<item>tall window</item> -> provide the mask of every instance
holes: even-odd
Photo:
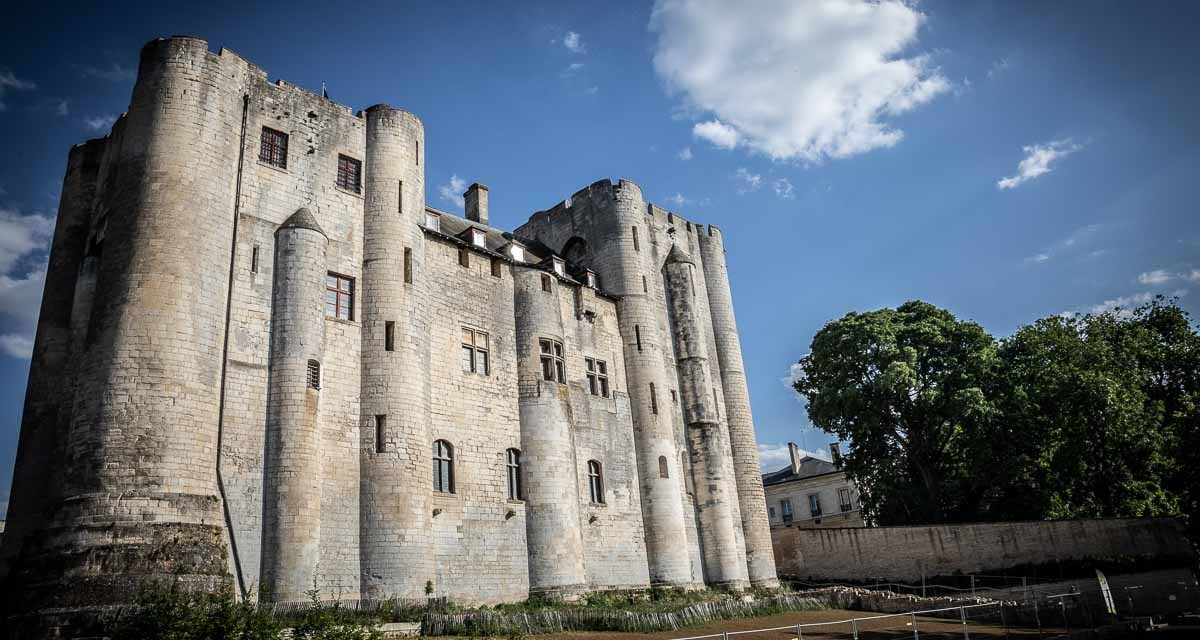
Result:
[[[412,251],[410,247],[405,247],[403,255],[403,262],[404,282],[410,285],[413,281],[412,254]]]
[[[464,372],[485,375],[489,375],[490,370],[489,355],[489,339],[487,333],[469,328],[462,327],[462,367]]]
[[[609,395],[609,391],[607,371],[607,366],[605,361],[589,358],[585,358],[586,370],[589,392],[593,395],[598,395],[607,398]]]
[[[639,237],[638,233],[638,229],[635,225],[631,227],[632,233],[633,246],[636,251],[640,251]]]
[[[819,517],[822,513],[818,494],[810,494],[808,498],[810,506],[810,510],[812,517]]]
[[[522,500],[520,472],[520,451],[514,448],[509,448],[506,452],[507,481],[508,495],[508,499],[513,500]]]
[[[498,278],[502,277],[502,264],[499,258],[492,257],[491,260],[491,275]]]
[[[590,460],[587,464],[590,495],[591,502],[597,504],[605,504],[604,495],[602,469],[601,465],[598,461]]]
[[[338,155],[338,167],[336,185],[340,188],[356,193],[361,193],[361,161],[342,155]]]
[[[263,127],[261,139],[259,160],[263,162],[277,167],[287,169],[288,135],[284,133],[267,127]]]
[[[656,388],[654,383],[649,383],[650,398],[651,410],[653,414],[658,414],[658,405],[657,401]]]
[[[659,470],[660,478],[669,478],[669,467],[667,459],[665,456],[659,456],[658,461]]]
[[[377,453],[381,453],[385,452],[386,432],[386,415],[376,415],[375,420],[375,448]]]
[[[852,508],[852,504],[850,490],[848,487],[843,487],[838,489],[839,502],[840,510],[843,512],[849,512]]]
[[[327,275],[326,316],[347,320],[353,320],[354,279],[330,272]]]
[[[319,362],[315,360],[308,360],[306,372],[306,383],[309,388],[319,390],[321,387],[321,367]]]
[[[545,292],[551,292],[551,277],[546,274],[542,274],[541,276],[542,290]]]
[[[435,491],[445,493],[454,493],[453,452],[452,446],[448,441],[438,439],[433,444],[433,487]]]
[[[793,515],[792,504],[790,499],[784,499],[780,501],[782,520],[785,523],[793,521]]]
[[[542,338],[539,343],[543,379],[550,381],[555,381],[561,384],[566,384],[564,353],[562,343],[554,340]]]

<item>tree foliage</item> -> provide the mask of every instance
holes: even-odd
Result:
[[[814,338],[811,352],[800,361],[802,374],[793,386],[806,397],[812,424],[851,442],[845,469],[861,488],[863,508],[879,524],[958,521],[1189,514],[1194,528],[1198,520],[1200,428],[1200,334],[1176,303],[1160,298],[1143,307],[1095,315],[1043,318],[998,342],[977,325],[923,302],[909,302],[895,309],[850,314],[823,327]]]

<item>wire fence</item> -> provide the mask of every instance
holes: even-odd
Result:
[[[1000,602],[931,609],[901,613],[854,617],[836,621],[814,622],[760,629],[731,631],[682,637],[673,640],[703,640],[717,638],[724,640],[740,636],[782,633],[786,638],[813,639],[824,637],[828,635],[825,631],[844,634],[848,631],[854,639],[888,629],[891,625],[887,621],[902,622],[904,627],[911,629],[914,638],[920,638],[920,625],[924,617],[933,616],[952,619],[956,616],[963,629],[963,634],[969,637],[969,616],[967,611],[976,612],[986,609],[1002,610]],[[926,621],[932,630],[934,622]]]

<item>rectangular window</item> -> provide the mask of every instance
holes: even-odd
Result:
[[[562,343],[552,339],[540,338],[539,343],[540,357],[543,379],[561,384],[566,384],[564,351]]]
[[[398,204],[397,209],[398,213],[403,213],[403,188],[404,184],[402,180],[398,182]]]
[[[776,519],[776,511],[774,507],[769,507],[769,519],[772,520]]]
[[[792,522],[793,518],[792,504],[790,499],[784,499],[780,501],[782,520],[784,523]]]
[[[643,289],[644,293],[648,293],[648,282],[647,277],[643,275],[641,278],[642,279]]]
[[[672,403],[676,403],[678,402],[678,398],[676,390],[672,389],[670,392]]]
[[[386,415],[375,415],[375,447],[376,453],[381,453],[385,452],[386,420]]]
[[[839,504],[841,512],[847,512],[852,509],[852,505],[850,489],[847,487],[838,488]]]
[[[267,127],[263,127],[261,139],[259,160],[270,165],[286,169],[287,165],[288,135],[284,133]]]
[[[404,262],[403,266],[404,272],[404,282],[410,285],[413,281],[412,258],[412,249],[407,247],[404,250]]]
[[[327,272],[326,316],[346,320],[353,320],[354,302],[354,279],[331,272]]]
[[[502,264],[500,259],[492,257],[491,262],[491,275],[498,278],[502,277]]]
[[[658,414],[658,407],[655,384],[653,383],[649,383],[650,396],[651,410],[653,414]]]
[[[541,278],[542,288],[543,292],[551,292],[551,280],[550,276],[546,274],[542,274]]]
[[[586,373],[589,393],[607,398],[609,395],[609,391],[607,371],[607,366],[605,361],[589,358],[585,358]]]
[[[252,249],[251,262],[251,269],[252,273],[257,273],[259,269],[259,259],[260,249],[259,245],[254,245]]]
[[[361,163],[359,160],[342,155],[338,155],[338,167],[336,184],[339,188],[356,193],[361,193]]]
[[[395,323],[394,321],[385,321],[385,351],[389,352],[394,351]]]
[[[462,367],[464,372],[489,376],[490,360],[489,338],[487,333],[469,328],[462,327],[462,348],[463,356]]]
[[[640,332],[640,326],[635,324],[635,336],[637,349],[639,352],[642,351],[642,342]]]
[[[320,363],[315,360],[308,360],[306,372],[306,382],[308,387],[315,390],[321,389],[321,370]]]
[[[640,251],[640,245],[639,240],[638,229],[635,225],[631,227],[632,232],[632,236],[633,246],[636,251]]]
[[[438,214],[427,211],[425,217],[425,227],[433,231],[440,232],[440,215]]]
[[[420,141],[415,141],[414,150],[415,148],[415,165],[419,166],[420,154]]]
[[[465,267],[469,267],[469,254],[467,249],[460,247],[458,250],[458,261],[460,266]]]
[[[812,517],[819,517],[822,513],[818,494],[810,494],[808,498],[810,506],[810,510]]]

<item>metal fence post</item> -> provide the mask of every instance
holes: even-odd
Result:
[[[1034,607],[1035,618],[1037,625],[1038,631],[1038,635],[1039,639],[1043,637],[1043,629],[1041,624],[1037,598],[1035,597],[1033,601]]]
[[[918,640],[919,636],[916,616],[914,611],[911,615],[913,630],[913,636],[914,640]]]
[[[960,618],[962,622],[964,635],[965,639],[969,640],[970,637],[965,614],[965,609],[960,606]]]
[[[923,598],[927,597],[926,594],[926,579],[924,571],[922,571],[921,586],[921,592]]]
[[[1068,638],[1070,635],[1070,623],[1066,611],[1065,605],[1065,601],[1060,596],[1060,607],[1063,617],[1066,633]]]
[[[853,640],[858,640],[857,619],[853,618],[851,620],[852,632],[852,636]]]
[[[803,640],[802,629],[802,625],[798,623],[796,626],[797,638],[797,640]]]

